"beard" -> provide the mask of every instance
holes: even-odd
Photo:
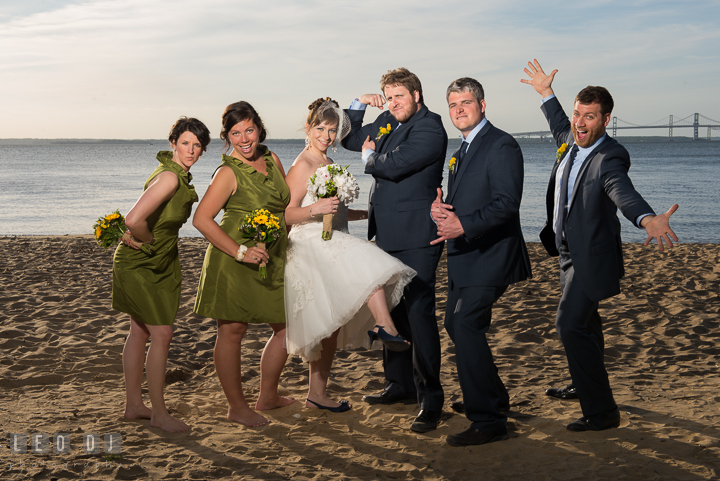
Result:
[[[583,140],[579,140],[579,136],[576,125],[571,122],[571,129],[575,143],[580,147],[585,148],[592,146],[599,139],[606,133],[604,127],[600,127],[593,129],[587,129],[585,137]]]
[[[407,122],[418,110],[418,105],[416,102],[412,102],[410,106],[405,109],[403,109],[396,115],[395,111],[391,111],[391,114],[398,122],[403,123]]]

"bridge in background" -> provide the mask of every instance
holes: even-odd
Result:
[[[698,140],[700,129],[707,128],[707,140],[711,141],[711,130],[720,130],[720,122],[716,121],[698,113],[695,113],[676,121],[673,115],[670,115],[650,124],[644,125],[640,125],[625,121],[613,116],[607,129],[612,131],[612,136],[616,138],[618,130],[627,129],[667,129],[669,138],[672,141],[674,129],[693,128],[693,140]],[[533,132],[524,132],[511,134],[517,138],[526,138],[539,137],[543,139],[547,137],[552,138],[550,131],[537,131]]]

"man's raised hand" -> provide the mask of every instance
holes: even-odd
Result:
[[[534,58],[534,62],[528,62],[528,68],[524,68],[524,71],[531,79],[522,79],[519,81],[531,85],[544,98],[549,96],[554,93],[551,87],[555,75],[558,71],[557,69],[553,70],[550,75],[546,75],[543,70],[538,61]]]

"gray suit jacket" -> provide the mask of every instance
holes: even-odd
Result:
[[[578,173],[569,207],[565,233],[576,277],[590,299],[598,301],[620,293],[619,279],[624,275],[620,233],[621,227],[617,214],[618,208],[628,220],[634,223],[639,216],[655,212],[635,189],[628,175],[630,160],[627,150],[615,140],[608,136],[588,157]],[[543,104],[542,109],[558,146],[566,142],[570,147],[574,143],[569,120],[556,97]],[[554,164],[546,196],[547,220],[540,237],[548,253],[558,256],[553,228],[554,191],[559,161]]]
[[[398,128],[398,123],[388,111],[382,112],[373,123],[362,126],[365,110],[346,110],[351,121],[352,131],[341,143],[347,150],[360,151],[367,135],[374,141],[380,128],[391,124],[391,132],[376,142],[376,153],[371,156],[364,172],[373,176],[375,181],[370,194],[369,208],[368,239],[375,237],[377,245],[386,251],[398,251],[430,246],[431,241],[437,238],[435,226],[429,214],[431,204],[437,196],[437,188],[441,186],[442,172],[447,144],[447,137],[440,116],[431,112],[423,105],[408,121]]]
[[[531,265],[521,229],[519,211],[522,194],[524,176],[523,157],[519,146],[513,137],[487,123],[472,141],[460,166],[450,175],[445,203],[452,204],[466,233],[462,236],[447,242],[449,277],[452,283],[460,287],[475,286],[505,286],[531,277]],[[459,151],[453,155],[458,159]]]

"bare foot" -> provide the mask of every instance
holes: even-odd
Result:
[[[165,412],[164,414],[153,413],[150,424],[153,427],[159,428],[169,432],[186,432],[190,430],[189,426],[183,422],[173,417],[169,413]]]
[[[313,401],[317,404],[313,404],[308,397],[306,398],[305,405],[306,408],[321,409],[316,405],[319,405],[328,408],[338,408],[341,404],[331,399],[326,396],[319,396],[318,399],[313,398]],[[352,404],[348,402],[348,405],[351,409]]]
[[[299,402],[295,399],[290,397],[277,396],[271,400],[262,400],[258,399],[256,403],[255,408],[259,411],[265,411],[279,408],[288,406],[294,403]]]
[[[132,406],[126,405],[126,408],[123,417],[127,419],[152,419],[152,410],[144,405],[140,404],[142,405],[136,406]]]
[[[270,421],[266,418],[248,407],[235,411],[229,408],[227,416],[230,420],[249,427],[257,427],[269,424]]]

